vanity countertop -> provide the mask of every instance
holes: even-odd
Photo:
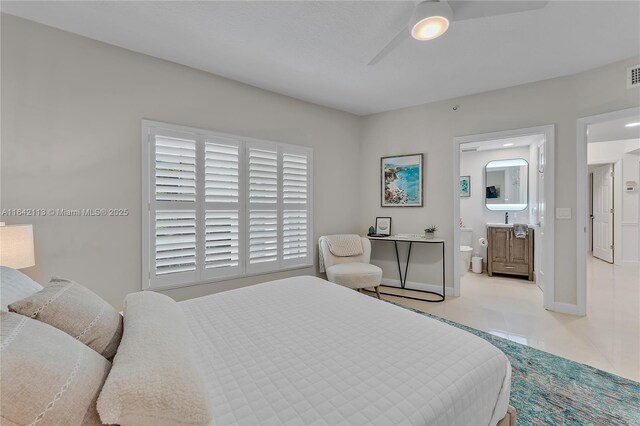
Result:
[[[504,227],[511,228],[513,227],[513,223],[508,224],[500,223],[487,223],[486,225],[489,227]],[[527,224],[528,228],[534,229],[533,228],[535,227],[533,225],[529,224]]]

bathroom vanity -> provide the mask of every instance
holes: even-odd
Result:
[[[513,230],[513,225],[499,224],[488,224],[487,228],[488,244],[487,258],[488,268],[488,275],[491,276],[495,273],[522,276],[526,276],[529,281],[533,281],[534,277],[533,273],[534,269],[534,230],[528,226],[526,238],[517,238]]]

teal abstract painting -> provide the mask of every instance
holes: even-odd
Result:
[[[381,160],[381,177],[382,181],[381,186],[382,191],[381,198],[381,207],[423,207],[423,154],[412,154],[408,155],[389,157],[383,157]]]
[[[460,176],[460,197],[470,197],[470,190],[471,192],[470,183],[470,176]]]

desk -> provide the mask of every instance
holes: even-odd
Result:
[[[440,299],[434,300],[413,297],[407,296],[384,292],[380,292],[381,294],[436,303],[445,301],[445,240],[436,238],[431,239],[427,239],[423,237],[415,236],[392,235],[388,237],[368,237],[369,240],[374,241],[390,241],[394,242],[398,268],[401,285],[401,289],[405,289],[412,245],[414,243],[440,244],[442,249],[442,293],[439,293],[432,291],[413,289],[408,289],[408,290],[425,293],[433,294],[440,297]],[[409,242],[409,248],[405,267],[404,276],[402,272],[401,267],[398,249],[398,242]],[[393,287],[391,286],[387,286],[381,285],[384,287]]]

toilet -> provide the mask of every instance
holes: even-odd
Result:
[[[473,249],[472,246],[472,228],[466,228],[462,227],[460,230],[460,274],[461,276],[465,274],[469,271],[471,262],[471,257]]]

